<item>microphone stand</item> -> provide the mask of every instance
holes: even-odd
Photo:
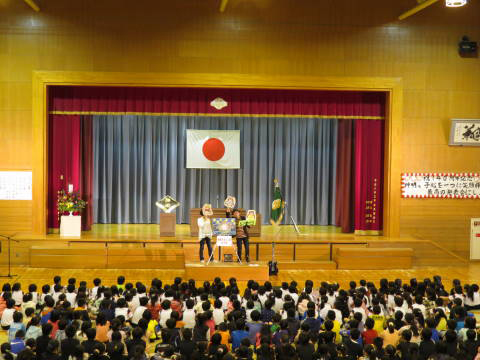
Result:
[[[0,278],[5,278],[3,277],[10,278],[11,278],[18,275],[15,275],[11,274],[11,241],[13,236],[9,236],[3,235],[0,234],[0,237],[8,240],[8,274],[6,275],[0,275]],[[19,242],[16,240],[12,240],[17,242]]]

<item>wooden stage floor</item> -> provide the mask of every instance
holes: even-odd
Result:
[[[338,282],[345,287],[350,280],[366,279],[377,283],[382,278],[408,280],[413,277],[424,278],[439,274],[445,279],[445,284],[456,278],[468,282],[476,282],[480,276],[480,263],[470,262],[447,250],[432,241],[412,237],[390,238],[382,236],[361,236],[340,233],[339,228],[319,226],[300,226],[301,235],[296,234],[292,226],[280,226],[278,234],[274,234],[274,227],[264,226],[260,237],[250,238],[252,262],[264,268],[271,257],[271,244],[275,239],[277,259],[281,262],[279,275],[269,279],[277,286],[284,281],[296,280],[299,284],[310,278],[317,286],[321,281]],[[18,243],[12,243],[12,258],[14,278],[6,281],[19,281],[25,286],[32,282],[40,284],[51,283],[53,275],[58,274],[65,278],[73,277],[91,282],[94,277],[101,277],[106,284],[112,284],[119,274],[126,276],[128,281],[141,281],[149,285],[152,278],[157,277],[168,282],[178,276],[188,278],[187,268],[195,269],[200,267],[198,260],[198,239],[189,236],[189,225],[177,225],[177,236],[172,238],[160,237],[158,231],[158,225],[94,225],[92,231],[83,233],[81,238],[63,238],[56,234],[41,236],[17,236]],[[29,268],[30,252],[32,246],[98,249],[99,253],[107,249],[125,250],[144,249],[183,249],[185,253],[185,269],[120,269],[116,268],[56,269],[51,266]],[[328,262],[330,243],[338,245],[353,243],[375,248],[387,248],[410,247],[414,249],[413,269],[400,270],[334,270],[319,264]],[[1,266],[6,264],[6,250],[0,253],[0,274],[6,274],[6,269]],[[211,274],[219,275],[221,269],[216,265],[208,268]],[[298,270],[297,265],[303,262],[308,262],[314,266]],[[293,252],[296,257],[295,262],[291,259]],[[246,285],[245,281],[241,279],[240,284]],[[4,250],[6,244],[2,242]]]
[[[196,242],[196,238],[190,236],[190,225],[186,224],[176,225],[176,237],[161,237],[159,234],[159,224],[94,224],[91,231],[83,232],[81,239],[83,241],[100,242],[105,241],[145,242],[169,241],[174,242],[191,240]],[[270,225],[262,225],[262,237],[252,237],[252,239],[260,239],[269,241],[274,238],[279,241],[289,241],[293,238],[301,237],[307,241],[316,241],[320,239],[338,239],[369,238],[350,234],[342,234],[340,228],[333,226],[299,226],[301,235],[296,234],[293,226],[289,225],[281,225],[278,232],[274,233],[274,228]],[[35,237],[38,239],[43,239],[65,241],[58,233]],[[16,237],[18,239],[30,239],[28,235]],[[68,238],[70,241],[74,238]]]
[[[413,248],[415,253],[413,261],[413,266],[433,266],[442,265],[454,262],[465,264],[469,261],[444,248],[434,241],[409,237],[392,238],[383,236],[365,236],[341,233],[339,228],[332,226],[300,226],[300,236],[296,233],[292,225],[283,225],[277,228],[265,224],[262,228],[262,236],[250,238],[251,258],[258,261],[268,261],[271,257],[271,244],[274,240],[276,244],[276,255],[280,261],[328,261],[336,246],[356,244],[364,244],[369,247],[385,248],[400,247],[408,247]],[[79,247],[141,248],[146,247],[166,247],[180,245],[186,250],[186,262],[197,262],[198,239],[190,236],[188,224],[176,225],[176,237],[160,237],[159,232],[159,226],[155,224],[95,224],[91,231],[82,233],[82,238],[63,238],[58,234],[50,234],[42,236],[19,236],[15,238],[21,242],[15,246],[19,248],[35,245],[61,245]],[[18,252],[15,260],[22,256],[21,251]]]

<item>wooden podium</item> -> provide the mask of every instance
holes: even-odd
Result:
[[[176,213],[174,212],[172,213],[160,213],[160,236],[169,237],[175,237],[176,219]]]
[[[200,208],[190,208],[190,235],[193,237],[198,237],[198,227],[197,220],[200,216]],[[259,237],[261,234],[261,226],[262,218],[261,214],[257,213],[256,216],[256,225],[249,227],[249,237]],[[213,208],[213,214],[210,218],[226,218],[226,208]],[[246,216],[246,211],[243,209],[239,209],[242,216]]]

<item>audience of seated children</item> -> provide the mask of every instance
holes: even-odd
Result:
[[[55,276],[53,285],[41,285],[41,294],[37,293],[40,284],[30,284],[24,294],[20,283],[3,284],[0,296],[0,323],[8,341],[0,345],[2,360],[117,360],[215,360],[419,360],[480,360],[480,339],[473,311],[480,310],[480,295],[478,285],[453,280],[451,292],[447,292],[439,276],[421,281],[412,278],[409,282],[381,280],[378,288],[367,280],[350,281],[348,289],[342,289],[339,285],[323,282],[317,287],[308,279],[300,289],[297,282],[283,283],[278,288],[268,281],[262,284],[250,280],[242,291],[233,277],[226,284],[218,277],[197,287],[195,280],[185,282],[176,277],[172,284],[164,284],[160,279],[153,279],[149,288],[140,282],[132,284],[121,274],[114,285],[104,286],[100,278],[94,279],[92,288],[73,278],[68,279],[66,287],[62,285],[61,277]]]

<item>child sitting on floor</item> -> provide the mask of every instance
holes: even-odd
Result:
[[[10,298],[6,301],[6,309],[4,309],[0,322],[1,326],[3,330],[7,330],[9,329],[11,324],[15,321],[13,319],[13,315],[15,312],[15,300],[14,300]]]
[[[23,314],[20,312],[16,311],[13,315],[13,321],[9,328],[8,333],[8,341],[11,342],[15,337],[17,332],[21,330],[25,335],[26,329],[26,328],[22,321],[23,319]]]
[[[33,316],[30,321],[27,327],[27,329],[25,337],[26,340],[30,339],[34,339],[35,340],[40,336],[42,335],[42,330],[40,326],[40,318],[37,316]]]
[[[27,327],[30,322],[34,316],[35,314],[35,309],[30,307],[28,308],[26,308],[24,312],[23,322],[26,327]]]
[[[16,354],[18,355],[24,348],[25,350],[25,344],[24,340],[25,332],[22,330],[20,330],[15,333],[14,337],[10,342],[11,349],[11,353]]]

